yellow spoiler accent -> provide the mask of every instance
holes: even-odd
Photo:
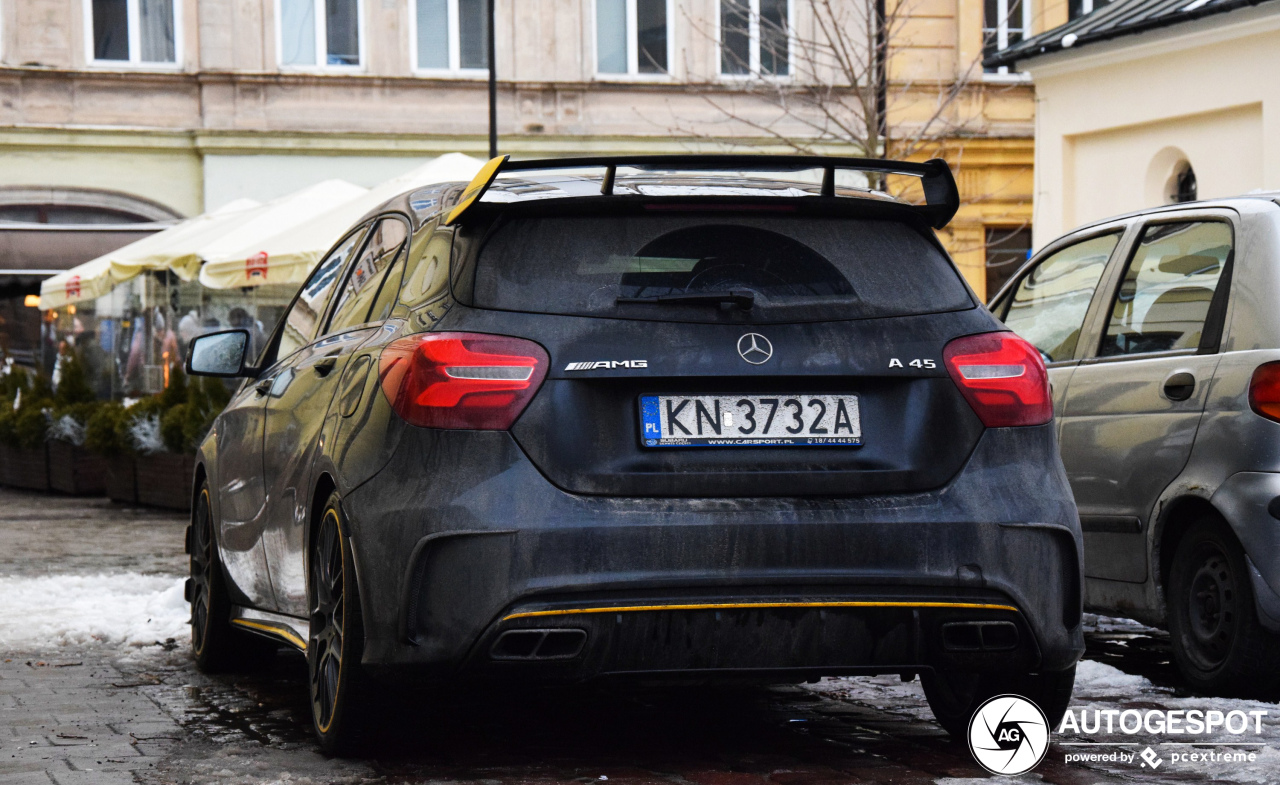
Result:
[[[307,647],[305,641],[297,635],[294,631],[283,625],[277,625],[269,623],[243,619],[232,619],[231,623],[237,625],[265,632],[282,639],[305,653]]]
[[[816,602],[756,602],[677,604],[602,607],[571,609],[561,609],[515,613],[504,617],[503,621],[525,618],[586,614],[678,610],[758,609],[779,608],[936,608],[1000,610],[1018,612],[1015,606],[996,604],[956,602],[868,601],[840,601]]]
[[[464,191],[458,203],[449,213],[443,222],[444,225],[449,225],[455,222],[471,205],[482,197],[496,177],[502,165],[509,159],[510,155],[503,155],[491,159],[484,165],[468,185]]]

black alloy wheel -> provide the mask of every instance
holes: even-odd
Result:
[[[198,668],[207,673],[259,664],[276,650],[268,641],[233,628],[230,622],[231,605],[219,560],[208,482],[201,485],[193,505],[188,542],[190,576],[187,593],[191,609],[191,650]]]
[[[359,667],[363,644],[363,632],[350,546],[344,529],[345,521],[338,496],[334,492],[326,503],[309,547],[309,606],[310,628],[307,646],[307,658],[313,727],[323,750],[331,754],[354,752],[364,737],[371,718],[367,708],[371,692]]]
[[[1276,666],[1280,665],[1280,638],[1262,627],[1257,616],[1247,564],[1242,548],[1226,524],[1214,518],[1203,519],[1192,526],[1177,545],[1169,575],[1168,590],[1169,626],[1175,662],[1191,688],[1207,693],[1267,698],[1275,695],[1280,684]]]
[[[193,511],[190,541],[190,558],[192,649],[197,658],[206,650],[209,634],[208,625],[210,614],[213,555],[213,540],[210,522],[210,514],[207,489],[203,489]]]
[[[312,652],[311,687],[313,713],[319,732],[323,734],[332,727],[342,669],[344,618],[344,568],[342,554],[341,534],[337,521],[337,512],[331,508],[326,510],[318,531],[311,564],[312,582],[314,596],[311,611],[311,637],[307,649]]]
[[[1074,686],[1076,666],[1063,671],[1037,673],[977,672],[944,670],[926,671],[921,674],[922,687],[935,719],[956,740],[968,739],[968,723],[978,708],[990,698],[1004,694],[1014,694],[1031,700],[1043,711],[1052,729],[1057,729],[1068,707]]]

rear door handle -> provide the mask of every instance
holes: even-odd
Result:
[[[1163,390],[1166,397],[1172,401],[1183,401],[1188,399],[1194,394],[1196,380],[1192,373],[1185,371],[1180,371],[1172,374],[1164,382]]]
[[[275,379],[265,379],[254,386],[255,393],[259,396],[265,396],[269,393]]]
[[[326,376],[335,368],[337,360],[336,356],[328,356],[321,359],[314,364],[313,368],[318,375],[322,376]]]

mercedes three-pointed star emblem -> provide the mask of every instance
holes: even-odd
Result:
[[[740,337],[737,343],[737,350],[741,357],[747,362],[754,365],[761,365],[768,361],[773,355],[773,348],[771,342],[763,335],[756,333],[747,333]]]

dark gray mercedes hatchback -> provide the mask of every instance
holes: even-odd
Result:
[[[379,694],[398,685],[441,685],[474,680],[561,683],[600,679],[798,682],[829,675],[918,674],[940,724],[963,735],[973,710],[993,694],[1016,693],[1035,700],[1055,724],[1067,706],[1082,645],[1079,522],[1056,447],[1049,384],[1038,350],[1003,328],[971,293],[934,234],[959,208],[948,165],[834,158],[680,156],[513,162],[494,158],[472,182],[435,185],[390,201],[363,220],[316,266],[259,357],[247,357],[245,331],[211,333],[193,340],[188,370],[245,379],[198,452],[188,544],[194,656],[201,668],[233,667],[266,640],[306,652],[315,730],[326,750],[344,750],[358,737]],[[918,203],[885,194],[899,181],[913,183]]]

